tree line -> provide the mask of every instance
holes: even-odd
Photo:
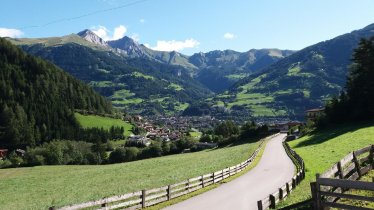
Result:
[[[369,121],[374,119],[374,42],[374,37],[367,39],[362,39],[359,43],[358,47],[353,52],[352,62],[346,84],[346,88],[341,93],[339,97],[335,97],[330,101],[327,104],[325,108],[325,115],[323,115],[318,119],[317,124],[319,127],[323,127],[328,124],[333,123],[339,123],[363,121]]]

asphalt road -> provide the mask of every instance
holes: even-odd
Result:
[[[287,135],[281,134],[271,139],[266,146],[265,150],[261,159],[257,166],[245,174],[234,180],[228,183],[226,183],[214,189],[202,194],[166,208],[168,210],[253,210],[257,210],[257,201],[263,199],[283,185],[293,177],[295,168],[292,162],[287,155],[282,145],[282,139]]]

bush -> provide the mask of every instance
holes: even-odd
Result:
[[[9,155],[9,159],[13,167],[18,167],[22,165],[24,161],[23,161],[22,157],[18,156],[14,151]]]
[[[127,149],[119,147],[121,148],[117,148],[112,152],[110,153],[109,160],[110,163],[118,163],[125,162],[126,158],[126,150]]]
[[[211,139],[210,135],[203,135],[200,139],[199,141],[202,142],[211,142],[212,141],[212,137]]]
[[[53,165],[80,164],[96,164],[100,163],[100,158],[96,157],[98,155],[92,151],[91,148],[93,144],[92,143],[63,140],[56,140],[51,142],[42,144],[41,146],[33,148],[28,148],[25,156],[25,160],[26,164],[30,166],[43,165]]]
[[[132,161],[137,160],[138,155],[139,153],[139,149],[135,147],[131,147],[123,148],[119,147],[121,148],[116,148],[111,154],[110,152],[109,161],[111,163],[118,163]]]
[[[148,147],[143,149],[141,153],[141,157],[142,159],[145,158],[159,157],[162,156],[163,152],[161,145],[159,142],[154,142]]]
[[[0,168],[7,168],[12,166],[12,162],[10,160],[6,159],[2,160],[0,158]]]

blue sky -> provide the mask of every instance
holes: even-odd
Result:
[[[374,22],[374,0],[309,0],[200,0],[58,0],[23,0],[2,0],[2,6],[0,10],[0,36],[41,37],[60,36],[78,32],[86,28],[94,30],[107,40],[127,35],[152,48],[160,50],[176,50],[186,54],[216,50],[232,49],[238,51],[246,51],[253,48],[274,48],[298,50],[310,45],[366,26]]]

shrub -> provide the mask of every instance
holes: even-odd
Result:
[[[42,144],[41,146],[33,148],[28,148],[25,156],[25,160],[26,164],[30,166],[43,165],[47,164],[48,165],[83,164],[95,164],[100,163],[100,159],[94,156],[98,155],[92,151],[91,148],[93,144],[91,143],[76,141],[60,140],[56,140],[51,142]]]
[[[118,147],[120,148],[116,148],[113,152],[110,153],[109,160],[110,163],[118,163],[125,162],[126,160],[126,149],[124,148]]]

